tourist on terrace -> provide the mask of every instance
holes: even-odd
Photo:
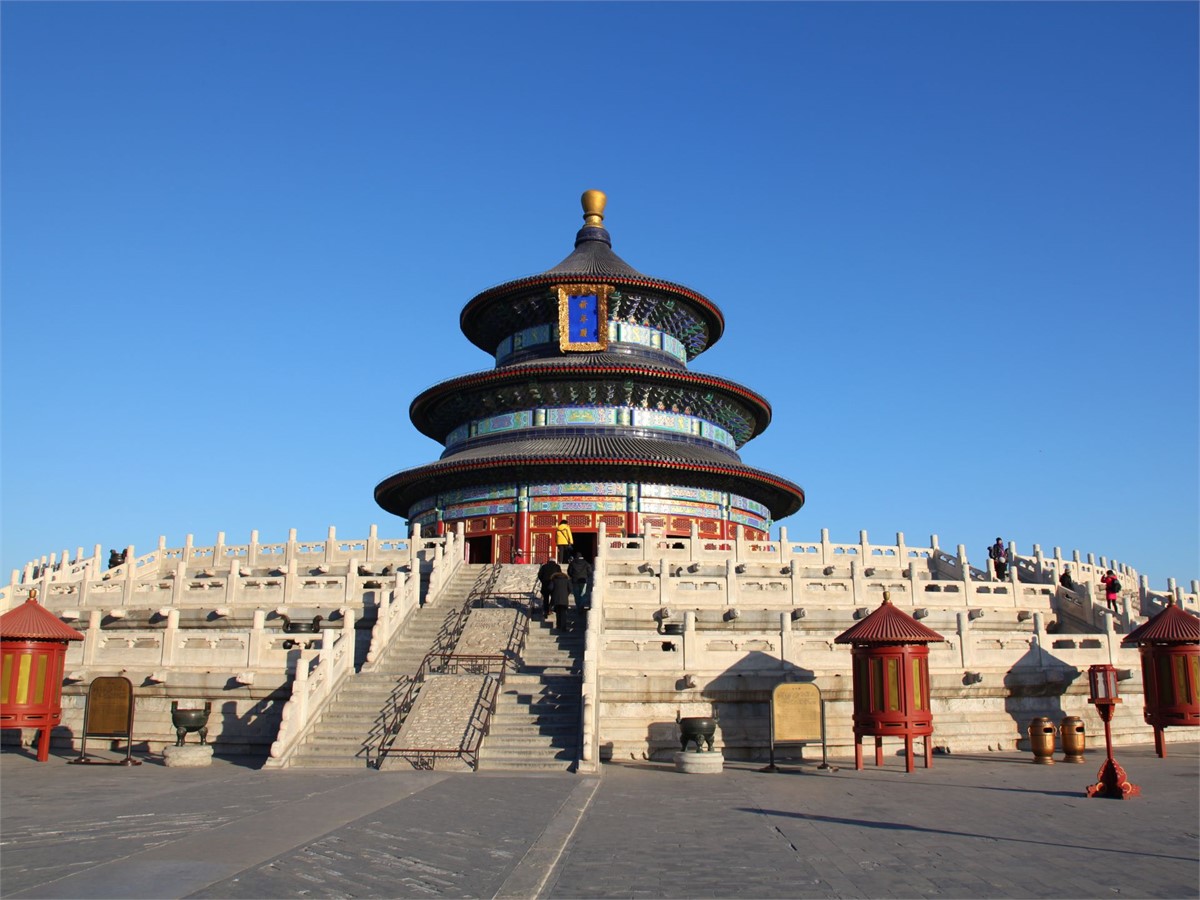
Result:
[[[561,564],[567,564],[574,549],[573,544],[573,535],[567,519],[563,518],[557,527],[556,532],[556,542],[558,554],[558,562]]]
[[[1100,579],[1105,588],[1105,595],[1107,607],[1111,612],[1118,613],[1118,599],[1120,591],[1119,581],[1112,570],[1108,569],[1104,577]]]
[[[999,536],[995,542],[988,550],[988,556],[992,561],[995,574],[997,580],[1001,581],[1005,580],[1007,568],[1007,553],[1002,540]]]
[[[1071,575],[1069,566],[1065,566],[1059,578],[1059,584],[1063,587],[1069,590],[1074,590],[1075,584]]]

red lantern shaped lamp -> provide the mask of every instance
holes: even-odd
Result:
[[[64,623],[37,603],[37,592],[33,589],[25,603],[0,616],[0,728],[34,728],[40,730],[37,758],[41,763],[48,760],[51,729],[61,722],[61,694],[67,642],[85,639],[82,634]]]
[[[928,643],[944,641],[943,637],[891,604],[889,592],[885,592],[881,606],[854,626],[836,637],[834,642],[852,644],[853,670],[855,757],[856,769],[862,769],[862,737],[875,736],[875,763],[882,766],[882,738],[886,735],[904,739],[907,772],[914,771],[913,741],[917,737],[924,737],[924,760],[926,769],[932,764],[930,738],[933,731],[928,668]]]
[[[1178,608],[1172,597],[1167,607],[1128,635],[1122,641],[1123,646],[1138,645],[1143,675],[1144,720],[1154,728],[1156,754],[1162,759],[1166,754],[1164,729],[1169,726],[1200,726],[1200,619]]]

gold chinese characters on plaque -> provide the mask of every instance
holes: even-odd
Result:
[[[772,735],[775,743],[821,741],[823,737],[821,697],[819,688],[813,683],[786,683],[775,686],[772,695]]]
[[[612,291],[612,286],[599,284],[567,284],[554,286],[558,296],[559,330],[559,342],[561,351],[604,351],[608,344],[608,298]]]

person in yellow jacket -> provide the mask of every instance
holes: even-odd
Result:
[[[573,550],[573,535],[568,521],[564,518],[557,527],[556,534],[556,541],[558,557],[558,563],[563,564],[569,562],[570,556]]]

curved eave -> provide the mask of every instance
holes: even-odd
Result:
[[[666,385],[683,385],[701,387],[730,394],[748,406],[754,412],[755,430],[746,440],[758,436],[770,425],[773,409],[764,397],[736,383],[714,376],[665,368],[625,365],[560,365],[524,364],[465,375],[437,384],[418,395],[409,406],[410,420],[421,433],[442,443],[456,424],[436,429],[430,419],[432,409],[441,398],[467,391],[492,388],[544,378],[548,380],[594,380],[598,378],[618,378],[635,377]]]
[[[709,337],[705,348],[715,345],[724,332],[724,318],[719,308],[704,296],[684,286],[658,279],[610,274],[602,275],[558,272],[541,274],[508,282],[481,292],[467,303],[460,314],[460,327],[463,333],[474,345],[490,354],[495,352],[495,345],[500,338],[479,329],[478,322],[482,310],[492,302],[502,300],[508,295],[536,287],[567,283],[572,281],[595,282],[617,286],[646,288],[674,295],[696,305],[708,326]]]
[[[374,493],[377,504],[390,513],[406,518],[413,503],[439,491],[489,481],[534,481],[539,475],[551,479],[567,475],[576,481],[586,470],[603,469],[607,478],[611,478],[614,470],[626,470],[636,475],[636,480],[656,480],[661,483],[691,485],[699,479],[717,483],[733,483],[736,488],[726,488],[765,505],[775,521],[799,511],[806,500],[801,487],[785,479],[746,467],[622,457],[529,456],[467,461],[435,463],[396,473],[379,484]]]

